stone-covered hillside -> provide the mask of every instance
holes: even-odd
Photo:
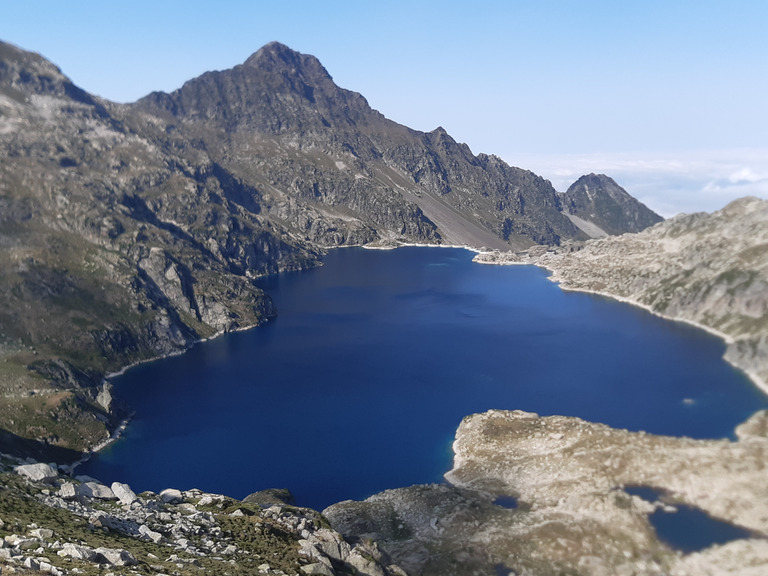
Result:
[[[768,413],[760,411],[735,430],[739,441],[675,438],[617,429],[575,418],[559,416],[540,417],[532,412],[494,410],[465,417],[456,433],[454,466],[446,476],[449,484],[421,485],[385,491],[360,502],[346,500],[323,511],[333,527],[352,541],[362,535],[376,540],[383,551],[412,576],[454,576],[494,574],[600,576],[632,575],[639,576],[754,576],[768,572],[768,479],[764,468],[768,450]],[[692,518],[680,531],[706,533],[713,540],[689,538],[691,548],[681,552],[679,543],[670,544],[655,532],[649,517],[664,512]],[[711,525],[696,514],[732,524],[731,530],[712,533]]]
[[[49,574],[54,576],[111,574],[140,575],[174,574],[179,575],[214,574],[307,575],[339,576],[367,574],[371,576],[404,576],[404,572],[390,562],[373,540],[350,544],[328,526],[327,520],[316,511],[290,505],[287,491],[269,490],[253,494],[240,501],[221,495],[192,490],[167,489],[158,494],[147,492],[135,494],[128,485],[117,482],[107,486],[90,477],[74,478],[53,466],[42,463],[28,464],[0,454],[0,569],[1,573]]]

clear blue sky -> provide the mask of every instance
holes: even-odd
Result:
[[[363,93],[372,106],[393,120],[427,132],[440,125],[475,152],[494,153],[514,164],[535,170],[563,190],[578,172],[604,171],[661,213],[719,208],[729,197],[745,192],[768,197],[768,0],[651,0],[630,3],[598,0],[437,2],[248,1],[142,0],[122,1],[0,0],[0,38],[48,57],[82,88],[115,101],[132,101],[153,90],[171,91],[203,71],[233,67],[270,40],[278,40],[297,50],[317,56],[340,86]]]

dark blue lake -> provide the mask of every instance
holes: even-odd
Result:
[[[453,434],[464,415],[491,409],[514,409],[576,416],[634,430],[707,438],[732,436],[733,428],[756,410],[768,407],[768,400],[745,376],[721,359],[725,346],[719,339],[687,325],[663,320],[640,309],[597,296],[560,290],[540,268],[517,266],[493,266],[471,263],[473,254],[462,249],[404,248],[388,251],[341,249],[329,253],[322,268],[264,279],[261,284],[275,299],[280,317],[261,328],[229,335],[197,346],[184,355],[136,367],[115,380],[117,394],[137,410],[123,438],[78,470],[106,481],[121,480],[137,491],[193,487],[240,497],[261,489],[284,486],[293,492],[299,504],[319,508],[344,499],[361,499],[380,490],[436,481],[451,467]]]

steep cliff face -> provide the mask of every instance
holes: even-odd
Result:
[[[130,363],[182,350],[195,341],[222,331],[253,325],[275,314],[270,301],[246,276],[310,266],[317,258],[316,250],[296,242],[275,224],[264,225],[227,198],[204,155],[194,167],[134,132],[110,112],[112,106],[78,89],[54,66],[38,56],[5,44],[0,45],[0,236],[0,341],[2,396],[0,423],[5,440],[40,439],[54,446],[81,448],[102,440],[113,416],[95,401],[102,375]]]
[[[605,175],[588,174],[582,177],[572,184],[564,194],[562,200],[565,213],[578,225],[582,227],[590,236],[597,237],[622,234],[628,232],[639,232],[663,220],[664,219],[630,195],[612,179]]]

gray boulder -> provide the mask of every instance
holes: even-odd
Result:
[[[33,464],[30,464],[18,466],[14,469],[18,474],[24,476],[29,479],[36,482],[50,482],[59,476],[58,475],[57,470],[48,464],[40,463]]]
[[[98,482],[87,482],[76,487],[76,491],[78,495],[99,499],[111,500],[118,499],[110,488]]]
[[[161,500],[166,503],[177,503],[183,501],[183,496],[181,492],[177,489],[173,489],[169,488],[161,491],[159,495]]]
[[[133,503],[137,498],[136,494],[132,491],[130,487],[126,484],[118,482],[113,482],[111,486],[111,490],[121,503],[125,505],[129,505]]]
[[[99,547],[94,550],[94,552],[102,556],[110,564],[116,566],[126,566],[138,564],[137,560],[128,551],[121,549],[114,549]]]

